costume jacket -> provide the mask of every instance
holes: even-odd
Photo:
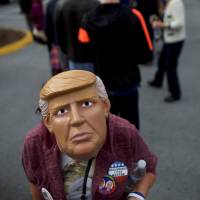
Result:
[[[129,169],[132,163],[136,162],[140,159],[144,159],[147,163],[147,171],[150,172],[155,173],[156,162],[157,160],[155,155],[151,153],[149,149],[137,131],[135,127],[126,120],[110,114],[108,120],[108,129],[106,142],[96,157],[96,164],[92,184],[92,200],[99,200],[105,199],[114,200],[125,200],[127,195],[124,191],[127,179],[119,183],[116,183],[116,189],[110,196],[101,194],[98,189],[100,183],[103,177],[108,174],[108,170],[113,163],[117,161],[123,162],[127,167]],[[60,164],[60,153],[54,137],[52,134],[51,135],[42,123],[29,132],[25,139],[24,148],[22,158],[23,166],[26,174],[30,182],[37,185],[39,189],[46,188],[51,194],[55,200],[66,200],[64,192],[64,186]]]

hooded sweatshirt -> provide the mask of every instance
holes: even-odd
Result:
[[[88,13],[83,19],[81,27],[79,30],[79,40],[87,51],[84,51],[93,54],[95,62],[96,73],[101,77],[107,89],[113,91],[120,90],[124,90],[132,87],[138,85],[141,79],[138,64],[145,63],[149,53],[152,51],[152,46],[146,26],[142,16],[139,12],[135,10],[133,11],[126,6],[119,3],[106,3],[100,5],[94,10]],[[88,51],[88,46],[90,47],[90,51]]]

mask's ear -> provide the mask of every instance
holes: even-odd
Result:
[[[52,127],[51,119],[50,115],[48,115],[44,117],[43,120],[44,124],[51,134],[53,132]]]
[[[111,105],[109,99],[105,99],[107,100],[103,100],[104,107],[104,111],[107,118],[110,110]]]

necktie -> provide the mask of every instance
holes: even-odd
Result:
[[[69,162],[64,168],[64,185],[65,193],[68,193],[69,191],[69,187],[78,180],[81,179],[83,179],[87,163],[88,162],[80,161],[73,161],[73,160]],[[80,188],[80,192],[81,190],[83,188]]]

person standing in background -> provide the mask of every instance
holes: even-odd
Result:
[[[59,46],[57,40],[56,32],[55,27],[55,7],[59,0],[49,0],[46,5],[45,24],[45,33],[47,37],[47,46],[49,54],[50,64],[51,70],[51,74],[54,75],[63,71],[64,71],[64,67],[62,63],[62,58]]]
[[[108,91],[111,102],[111,112],[128,120],[138,128],[139,128],[139,108],[138,103],[139,99],[138,88],[140,84],[141,77],[140,76],[139,64],[146,63],[148,56],[152,51],[152,44],[150,38],[144,19],[139,11],[135,9],[131,10],[127,5],[123,5],[119,0],[101,0],[101,4],[95,9],[86,15],[83,19],[82,25],[79,30],[79,40],[83,47],[83,52],[85,51],[84,46],[87,50],[89,44],[91,48],[91,52],[94,56],[95,72],[104,82]]]
[[[182,0],[168,0],[165,8],[164,13],[163,21],[157,20],[152,21],[152,28],[159,28],[163,29],[164,39],[163,37],[164,42],[158,62],[158,68],[155,75],[153,80],[148,82],[151,87],[155,87],[159,88],[162,87],[164,75],[166,71],[169,92],[170,94],[163,100],[168,103],[172,102],[177,101],[181,99],[181,91],[177,69],[178,65],[178,60],[182,50],[186,36],[185,23],[185,15],[184,4]]]
[[[150,35],[151,40],[154,41],[155,39],[155,37],[153,29],[150,22],[152,16],[158,16],[158,19],[160,15],[159,11],[160,5],[160,0],[130,0],[132,6],[133,6],[141,12],[145,20],[147,27],[148,31]],[[149,56],[146,64],[149,65],[150,63],[151,65],[154,60],[153,50],[152,52]]]
[[[32,0],[31,14],[32,18],[33,26],[33,34],[34,40],[42,44],[46,44],[47,40],[47,38],[44,31],[45,15],[44,11],[43,4],[42,0]]]
[[[32,4],[32,0],[19,0],[19,2],[18,0],[19,4],[20,8],[22,14],[23,13],[28,27],[31,33],[33,32],[33,28],[31,12]]]
[[[81,46],[79,42],[78,41],[78,32],[81,22],[83,15],[88,12],[92,9],[99,5],[99,1],[97,0],[60,0],[56,6],[55,13],[55,24],[58,43],[61,49],[61,51],[66,57],[66,64],[70,70],[73,69],[77,69],[78,66],[82,66],[82,70],[83,69],[90,71],[94,71],[92,62],[86,62],[92,60],[91,55],[86,53],[86,51],[84,52],[80,51]],[[84,61],[84,65],[83,67],[83,63]]]

